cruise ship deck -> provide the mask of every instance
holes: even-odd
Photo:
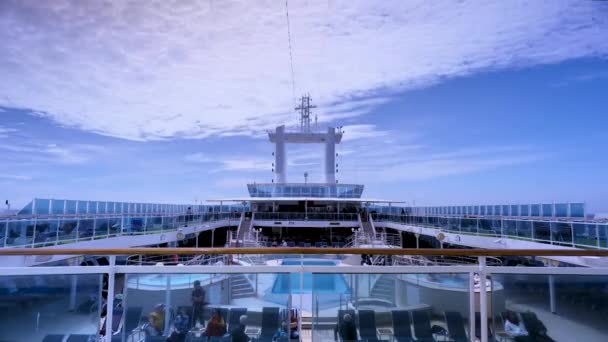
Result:
[[[396,200],[364,198],[364,184],[338,184],[335,175],[335,145],[341,142],[342,132],[335,128],[313,133],[309,122],[298,131],[290,132],[282,125],[268,135],[275,148],[274,181],[247,185],[248,197],[210,199],[204,204],[168,204],[48,199],[35,198],[14,215],[0,217],[0,307],[0,333],[2,341],[84,342],[95,341],[259,341],[479,341],[606,341],[608,331],[603,321],[608,313],[608,222],[589,218],[585,203],[544,203],[418,207]],[[324,144],[326,164],[323,183],[288,183],[285,143]],[[516,325],[525,333],[515,337],[509,325]],[[203,305],[193,302],[202,295]]]

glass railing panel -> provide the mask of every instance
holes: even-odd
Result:
[[[530,216],[536,217],[541,216],[541,205],[539,204],[532,204],[531,207],[531,212]]]
[[[78,231],[78,239],[89,239],[93,237],[95,228],[95,223],[94,219],[81,219],[79,220]]]
[[[257,274],[235,273],[233,274],[128,274],[125,281],[124,310],[127,314],[127,319],[133,317],[129,323],[124,322],[125,329],[118,335],[117,341],[138,341],[151,337],[164,340],[176,332],[182,333],[186,340],[195,341],[210,338],[232,337],[235,339],[244,337],[272,341],[275,336],[282,336],[280,331],[281,323],[293,321],[297,330],[300,311],[290,309],[297,305],[291,295],[293,290],[290,273],[272,274],[263,273]]]
[[[549,242],[551,239],[551,231],[550,224],[549,222],[539,221],[534,221],[533,224],[533,229],[534,239],[539,240],[541,240]]]
[[[558,217],[568,217],[568,204],[564,203],[557,203],[559,204],[555,204],[555,216]]]
[[[550,217],[554,216],[553,209],[553,205],[551,204],[542,204],[542,216],[545,217]]]
[[[100,303],[101,293],[101,275],[95,274],[83,274],[81,275],[38,275],[16,276],[0,276],[0,290],[3,294],[0,298],[0,305],[4,308],[0,314],[0,332],[3,340],[19,342],[42,341],[47,335],[59,335],[63,336],[78,335],[83,335],[87,337],[97,338],[100,325],[101,307]]]
[[[77,219],[65,218],[60,221],[58,235],[57,239],[61,242],[66,241],[70,241],[74,240],[78,238],[78,234],[77,229],[78,223]]]
[[[598,245],[598,235],[596,224],[574,223],[573,226],[574,244],[578,246],[582,246],[597,247]]]
[[[94,201],[90,201],[88,207],[88,213],[91,214],[97,214],[98,212],[98,202]]]
[[[460,219],[458,218],[449,218],[448,221],[448,230],[451,231],[460,231]]]
[[[34,232],[35,220],[10,220],[8,223],[8,227],[6,241],[6,245],[11,247],[24,246],[31,246],[34,236]]]
[[[80,214],[86,214],[88,209],[88,202],[86,201],[78,201],[77,208],[77,213]]]
[[[581,218],[585,217],[585,205],[582,203],[571,203],[570,206],[570,216],[573,217]]]
[[[41,246],[50,245],[54,244],[57,239],[58,232],[60,221],[59,219],[52,219],[48,220],[36,220],[36,229],[34,237],[34,242],[37,246]]]
[[[112,218],[108,218],[109,234],[112,235],[116,235],[121,233],[121,218],[119,217],[110,217]]]
[[[572,228],[570,223],[555,222],[551,222],[551,236],[554,243],[566,245],[572,245],[573,239],[572,232]]]
[[[532,238],[532,222],[530,221],[517,221],[516,223],[517,235],[518,237],[530,239]]]
[[[35,199],[35,204],[34,202],[35,208],[35,214],[38,215],[48,215],[50,212],[50,200],[46,199]]]
[[[103,218],[97,218],[94,223],[95,225],[94,236],[97,237],[106,237],[109,233],[109,222],[107,219]]]
[[[461,227],[463,232],[476,233],[477,233],[477,219],[474,219],[465,218],[461,219]]]
[[[491,330],[497,338],[506,337],[505,326],[507,320],[523,328],[521,340],[538,341],[605,341],[608,334],[608,327],[605,323],[604,317],[608,311],[608,296],[606,292],[607,276],[507,274],[492,274],[494,286],[503,288],[505,303],[504,307],[493,305],[490,323]],[[498,290],[492,297],[492,303],[503,301]]]
[[[63,200],[51,200],[52,209],[51,212],[52,215],[59,215],[64,214],[65,205],[65,201]]]
[[[512,220],[503,220],[503,234],[507,236],[517,236],[517,229],[516,231],[517,226],[516,221]]]
[[[73,200],[67,200],[66,203],[66,209],[65,214],[69,215],[73,215],[77,214],[77,201]]]
[[[148,225],[147,232],[159,232],[163,229],[162,222],[162,217],[158,216],[151,216],[153,217],[148,217]]]
[[[0,247],[4,247],[6,242],[6,239],[8,235],[8,222],[6,221],[0,220]]]
[[[529,205],[520,205],[520,216],[525,217],[530,216]]]
[[[144,218],[142,217],[131,217],[130,220],[130,228],[129,232],[132,234],[143,234],[145,231],[144,222]]]
[[[419,339],[447,338],[450,334],[466,339],[469,331],[470,294],[469,274],[339,274],[313,273],[313,318],[312,341],[361,340],[411,340],[415,337]],[[450,323],[446,322],[446,313]]]
[[[608,246],[608,224],[598,224],[597,227],[598,231],[598,235],[600,247],[607,248]]]

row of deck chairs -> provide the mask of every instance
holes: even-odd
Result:
[[[125,319],[121,330],[120,328],[121,316],[123,312],[115,309],[113,315],[113,330],[115,334],[112,338],[112,342],[122,341],[123,329],[125,337],[129,336],[133,330],[137,328],[141,320],[143,308],[139,307],[129,307],[124,311]],[[88,342],[95,335],[77,334],[72,334],[66,337],[65,335],[59,334],[52,334],[44,337],[42,342],[63,342],[64,340],[67,342]]]
[[[444,316],[447,327],[447,331],[441,327],[431,326],[431,322],[429,312],[425,310],[408,311],[406,310],[396,310],[392,312],[393,337],[396,342],[435,342],[434,334],[442,335],[455,342],[464,342],[469,341],[466,332],[464,318],[457,312],[445,312]],[[359,337],[361,341],[375,342],[379,341],[376,323],[375,312],[372,310],[358,310],[359,324]],[[355,310],[339,310],[338,317],[338,325],[342,324],[342,320],[345,314],[349,314],[355,318]]]
[[[534,312],[520,312],[519,314],[524,326],[528,332],[528,336],[535,341],[544,342],[550,342],[554,341],[550,336],[549,338],[547,329],[542,321],[540,321]],[[507,312],[502,312],[501,314],[496,316],[494,320],[494,324],[492,324],[492,319],[488,317],[488,339],[491,341],[496,339],[496,335],[504,329],[504,323],[507,316]],[[480,313],[477,311],[475,319],[476,320],[475,327],[475,334],[477,338],[481,338],[481,320]]]
[[[284,312],[282,316],[278,307],[264,307],[262,310],[261,328],[258,340],[260,342],[271,342],[281,323],[281,320],[287,320]],[[240,322],[240,316],[247,315],[248,309],[244,308],[234,308],[230,309],[226,308],[217,308],[227,324],[227,331],[230,332],[239,326]],[[184,309],[187,314],[191,317],[191,307],[180,307],[179,310]],[[211,307],[209,311],[215,310],[216,308]],[[220,341],[223,339],[218,339],[216,340]]]

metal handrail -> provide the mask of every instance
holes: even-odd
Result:
[[[155,248],[136,247],[136,248],[15,248],[0,249],[0,256],[24,256],[47,255],[131,255],[135,254],[148,255],[198,255],[202,254],[219,255],[260,254],[273,255],[277,254],[290,255],[347,255],[368,254],[375,255],[379,254],[386,255],[457,256],[545,256],[608,257],[608,250],[560,249],[435,249],[389,248],[385,249],[371,248],[343,248],[291,247],[249,248]]]

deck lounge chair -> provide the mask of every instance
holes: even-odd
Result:
[[[58,335],[54,334],[56,335],[47,335],[43,338],[42,342],[63,342],[64,338],[64,335]]]
[[[448,336],[455,342],[468,342],[469,340],[466,333],[464,320],[459,312],[454,312],[446,311],[444,314],[448,332]]]
[[[231,331],[240,325],[240,317],[247,314],[247,309],[245,308],[234,308],[230,310],[228,324],[228,331]]]
[[[421,342],[435,342],[432,331],[430,321],[429,312],[425,310],[417,310],[412,312],[412,317],[414,330],[416,341]]]
[[[405,310],[396,310],[392,312],[392,319],[394,338],[397,342],[414,342],[415,340],[412,335],[411,325],[411,321],[410,312]]]
[[[375,342],[379,341],[377,334],[377,329],[376,325],[375,312],[372,310],[359,310],[359,335],[362,340],[366,340],[370,342]]]
[[[273,337],[277,331],[281,323],[280,320],[280,315],[279,308],[275,307],[264,307],[262,310],[262,320],[259,341],[272,341]]]
[[[124,330],[125,330],[127,336],[136,328],[140,325],[143,308],[141,307],[127,307],[125,314]]]
[[[337,342],[339,340],[343,342],[353,342],[357,341],[356,339],[350,340],[342,340],[341,331],[339,330],[341,330],[343,326],[344,316],[347,314],[351,316],[353,320],[353,324],[355,321],[355,311],[350,309],[345,309],[347,310],[338,310],[338,322],[334,330],[334,338]],[[355,334],[358,335],[356,332],[355,330]],[[356,328],[356,323],[355,326]]]
[[[90,335],[82,334],[72,334],[67,338],[67,342],[87,342],[94,336]]]
[[[480,339],[481,339],[481,315],[478,311],[475,314],[475,336]],[[493,332],[491,327],[492,327],[489,316],[488,319],[488,340],[490,341],[494,340]]]

